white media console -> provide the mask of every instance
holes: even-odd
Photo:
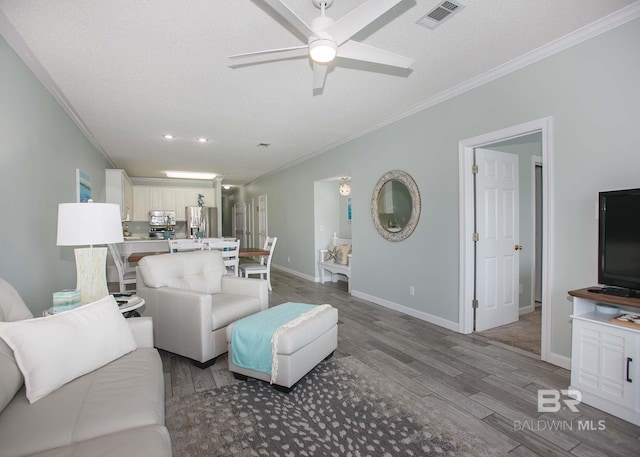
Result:
[[[595,310],[598,304],[613,305],[619,307],[621,312],[640,313],[640,299],[636,298],[621,297],[591,292],[587,288],[568,292],[573,298],[572,331],[571,388],[579,390],[582,395],[582,402],[640,426],[640,329],[613,323],[614,314],[606,314]]]

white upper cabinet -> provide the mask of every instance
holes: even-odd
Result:
[[[121,211],[121,219],[124,220],[133,217],[133,186],[131,181],[124,170],[118,169],[107,169],[105,172],[106,198],[106,203],[114,203],[120,205]]]
[[[171,210],[175,211],[177,221],[185,221],[185,206],[197,206],[198,194],[204,195],[204,202],[205,206],[215,206],[215,189],[211,188],[189,187],[167,187],[138,185],[134,187],[134,207],[133,216],[135,221],[148,221],[148,212],[151,210]]]

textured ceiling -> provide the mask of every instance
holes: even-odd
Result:
[[[303,44],[298,34],[261,0],[37,0],[0,0],[0,8],[6,19],[3,34],[11,44],[20,41],[44,71],[39,77],[55,87],[94,142],[118,168],[124,168],[130,176],[164,177],[164,170],[208,171],[223,174],[225,184],[243,184],[368,129],[485,72],[570,33],[629,4],[633,0],[461,0],[465,8],[433,31],[414,23],[440,2],[433,0],[405,0],[356,35],[355,40],[415,59],[411,72],[338,59],[328,73],[323,93],[314,95],[309,60],[302,58],[229,68],[228,55]],[[307,24],[320,13],[310,0],[284,0]],[[336,20],[366,0],[336,0],[326,13]],[[161,137],[167,132],[177,136],[171,143]],[[211,140],[203,145],[195,141],[200,135]],[[268,142],[269,148],[256,146]]]

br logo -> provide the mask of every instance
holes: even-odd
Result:
[[[538,389],[538,412],[557,412],[564,408],[563,404],[573,412],[579,412],[577,405],[582,401],[582,396],[580,391],[573,389],[562,390],[550,389]],[[561,396],[569,397],[561,399]]]

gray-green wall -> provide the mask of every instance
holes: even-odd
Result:
[[[105,168],[111,168],[103,155],[94,148],[46,89],[40,83],[1,36],[0,39],[0,213],[2,217],[2,247],[0,255],[0,275],[15,287],[35,315],[40,315],[43,310],[52,305],[52,292],[75,287],[76,279],[73,247],[56,247],[57,211],[59,202],[75,202],[75,171],[78,167],[90,176],[94,201],[105,202]]]
[[[570,301],[566,291],[596,284],[597,222],[594,216],[596,195],[599,190],[640,186],[640,159],[637,130],[640,123],[640,48],[640,20],[635,20],[520,70],[365,135],[277,174],[268,176],[247,186],[242,193],[248,198],[265,193],[269,196],[269,232],[280,237],[273,262],[310,276],[314,274],[314,182],[352,170],[353,236],[352,288],[360,294],[407,307],[446,323],[458,322],[459,292],[459,202],[458,141],[549,116],[553,118],[553,155],[548,166],[552,201],[549,215],[551,252],[548,279],[552,325],[551,332],[551,352],[560,356],[570,356]],[[371,192],[380,176],[391,169],[406,170],[417,181],[422,197],[422,214],[415,232],[408,240],[397,243],[387,242],[378,235],[370,219]],[[410,284],[415,286],[415,297],[408,294]]]

